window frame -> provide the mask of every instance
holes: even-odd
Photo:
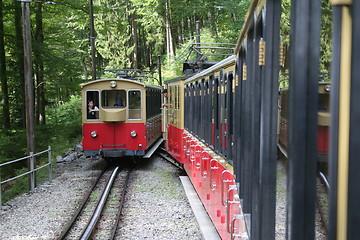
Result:
[[[140,89],[131,89],[127,90],[127,96],[126,94],[127,100],[127,104],[128,102],[127,108],[128,116],[128,120],[142,120],[143,118],[143,91]],[[129,95],[131,91],[136,91],[140,92],[140,109],[130,109],[130,100]],[[130,118],[130,114],[129,110],[140,110],[140,118]]]
[[[85,99],[86,97],[85,104],[85,109],[86,109],[85,113],[85,117],[86,121],[98,121],[100,118],[100,114],[101,98],[101,94],[99,90],[97,89],[89,89],[85,91]],[[97,92],[98,94],[98,107],[96,104],[94,101],[95,100],[91,100],[93,101],[95,106],[97,106],[99,110],[97,113],[98,117],[96,118],[88,118],[88,103],[90,100],[88,98],[88,92]],[[96,112],[95,115],[96,117]]]
[[[127,100],[128,96],[127,97],[128,93],[127,93],[128,91],[124,89],[104,89],[102,90],[101,91],[101,107],[105,109],[124,109],[128,107],[128,98]],[[124,105],[119,107],[117,106],[105,106],[102,104],[104,104],[102,100],[104,100],[105,99],[104,92],[108,92],[109,91],[124,91],[125,93],[125,104],[122,104]]]

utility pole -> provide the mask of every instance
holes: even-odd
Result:
[[[24,62],[25,84],[25,94],[26,116],[27,140],[27,145],[28,153],[34,152],[35,148],[34,119],[34,92],[32,72],[31,40],[30,15],[30,4],[31,0],[21,0],[22,4],[23,28],[24,50]]]
[[[96,78],[96,59],[95,52],[96,54],[95,43],[95,36],[94,21],[93,4],[93,0],[89,0],[89,5],[90,23],[90,36],[91,54],[92,72],[92,80],[95,80]]]
[[[26,124],[27,142],[27,146],[28,154],[34,153],[35,149],[35,142],[34,119],[34,90],[32,73],[31,40],[30,15],[30,3],[33,0],[20,0],[22,3],[23,30],[24,48],[24,66],[25,88],[25,95],[26,117]],[[31,169],[30,162],[30,158],[28,158],[28,168]]]

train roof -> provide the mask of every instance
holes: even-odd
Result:
[[[192,75],[188,75],[175,78],[164,81],[166,82],[163,83],[167,84],[179,81],[185,80],[190,77],[194,75],[193,73]]]
[[[193,80],[197,79],[197,78],[205,76],[214,71],[215,71],[225,65],[227,65],[233,62],[235,62],[236,58],[236,56],[234,55],[231,56],[223,60],[209,68],[208,68],[205,70],[194,75],[186,80],[185,83],[191,82]]]
[[[135,80],[120,78],[105,78],[103,79],[99,79],[85,83],[81,84],[81,88],[94,84],[100,83],[106,81],[120,81],[132,83],[139,85],[143,87],[146,87],[160,89],[162,88],[159,86],[149,84],[145,84],[139,81]]]

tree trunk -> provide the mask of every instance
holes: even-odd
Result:
[[[16,50],[16,64],[17,80],[16,95],[15,104],[16,108],[15,112],[18,112],[20,116],[16,116],[19,120],[20,126],[24,128],[26,127],[26,123],[24,120],[26,119],[25,106],[25,87],[24,64],[24,54],[23,47],[22,24],[22,13],[21,2],[17,1],[18,0],[13,0],[14,8],[15,8],[14,15],[14,20],[16,39],[15,43],[16,45],[15,52]]]
[[[126,15],[128,19],[127,18],[130,27],[132,24],[131,16],[132,18],[131,11],[131,2],[129,1],[127,1],[126,10]],[[131,35],[131,39],[130,37],[128,41],[127,44],[130,49],[133,45],[132,31],[132,27],[129,30],[128,34]],[[128,53],[128,58],[130,65],[131,66],[127,66],[124,68],[130,68],[132,67],[133,59],[133,55],[132,53]]]
[[[187,17],[187,25],[188,35],[189,33],[188,37],[191,38],[195,35],[192,28],[192,23],[191,18],[192,20],[191,16],[189,17]]]
[[[178,31],[178,43],[181,44],[183,43],[183,36],[184,38],[183,34],[184,24],[183,17],[180,22],[180,24],[178,24],[178,29],[177,27]]]
[[[213,35],[217,36],[218,34],[216,22],[216,17],[213,15],[215,14],[214,11],[212,11],[208,13],[208,16],[209,24],[211,27],[211,31]]]
[[[42,3],[37,3],[36,12],[36,27],[34,37],[36,43],[34,49],[33,47],[34,53],[34,62],[36,86],[36,105],[35,103],[36,109],[36,123],[42,125],[46,123],[45,110],[45,86],[43,71],[44,73],[44,65],[42,56],[41,49],[43,49],[44,41],[43,29],[42,8]]]
[[[133,57],[133,65],[132,63],[133,68],[137,69],[139,65],[138,62],[138,40],[137,27],[135,19],[136,19],[136,15],[135,10],[131,15],[131,23],[132,41],[132,45],[134,46]]]
[[[94,21],[93,4],[93,0],[89,0],[89,8],[90,26],[90,37],[91,55],[91,72],[92,80],[93,82],[96,78],[96,49],[95,42],[96,34],[94,25]]]
[[[166,20],[165,18],[166,24],[166,35],[167,49],[168,61],[172,61],[174,60],[175,52],[175,46],[173,38],[171,20],[170,15],[171,17],[170,4],[170,0],[167,0],[166,3]]]
[[[0,71],[1,87],[3,98],[3,110],[2,115],[3,113],[2,121],[3,119],[3,125],[5,129],[10,129],[10,121],[9,100],[8,91],[7,78],[5,53],[4,42],[4,36],[3,15],[3,4],[2,0],[0,0]]]

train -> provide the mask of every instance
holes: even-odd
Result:
[[[229,160],[233,150],[233,132],[227,123],[233,121],[231,95],[235,81],[235,56],[230,56],[222,61],[190,77],[175,78],[165,82],[165,87],[168,93],[168,107],[164,109],[163,118],[166,124],[164,131],[165,148],[170,155],[183,165],[190,179],[213,223],[222,239],[228,239],[238,236],[244,237],[247,233],[246,226],[239,216],[241,212],[240,200],[234,178],[233,164]]]
[[[317,117],[318,115],[317,140],[317,153],[318,161],[319,165],[326,165],[329,152],[330,121],[330,99],[331,83],[327,81],[320,81],[318,85],[318,110]],[[279,123],[278,132],[278,147],[282,154],[287,158],[288,154],[288,105],[289,87],[279,89],[279,114],[278,125]]]
[[[144,84],[141,79],[125,74],[117,74],[117,78],[107,78],[91,81],[82,85],[82,129],[83,135],[82,142],[85,156],[94,156],[98,155],[108,159],[112,158],[129,157],[137,158],[146,157],[151,157],[146,155],[152,149],[154,145],[158,146],[162,134],[161,130],[162,118],[160,107],[161,103],[161,87],[153,85]]]
[[[245,238],[249,236],[245,218],[242,211],[239,194],[235,181],[234,168],[234,154],[239,154],[234,144],[238,137],[233,127],[239,122],[237,107],[235,103],[235,90],[239,85],[236,75],[236,56],[231,56],[192,76],[175,78],[164,82],[168,93],[167,99],[168,105],[164,110],[163,118],[165,123],[164,134],[166,151],[183,166],[212,221],[222,239],[233,239],[237,237]],[[326,163],[329,150],[330,98],[330,82],[318,82],[318,127],[317,150],[318,162]],[[280,88],[279,92],[278,145],[279,150],[287,157],[288,143],[288,88]]]
[[[288,57],[284,55],[281,42],[280,19],[282,12],[281,1],[252,0],[233,55],[190,76],[182,76],[165,82],[164,87],[168,93],[163,99],[164,106],[161,113],[160,87],[147,85],[130,79],[101,79],[82,85],[83,103],[83,145],[86,156],[101,154],[105,157],[144,156],[162,135],[166,151],[183,166],[218,232],[221,239],[275,239],[276,212],[276,181],[278,157],[278,145],[285,148],[288,156],[287,181],[287,196],[286,239],[315,239],[316,175],[318,161],[327,161],[329,166],[329,216],[328,239],[357,239],[360,233],[357,221],[360,217],[358,183],[360,179],[359,168],[360,109],[356,103],[360,102],[360,96],[357,92],[360,88],[358,79],[360,43],[358,39],[360,31],[360,16],[352,13],[360,11],[360,1],[333,1],[333,44],[331,83],[319,83],[320,33],[321,2],[309,0],[291,1],[290,45]],[[286,57],[289,73],[289,89],[279,90],[279,73]]]
[[[167,106],[163,111],[163,125],[165,148],[185,169],[221,239],[276,239],[276,181],[279,147],[287,156],[287,202],[286,239],[315,239],[316,226],[315,221],[316,204],[317,172],[319,162],[326,162],[329,169],[328,239],[357,239],[360,231],[354,219],[360,219],[358,188],[356,182],[360,177],[358,173],[360,166],[357,160],[360,149],[357,139],[360,135],[360,127],[357,123],[360,115],[360,109],[356,104],[360,98],[357,92],[360,87],[357,75],[360,70],[357,50],[360,45],[356,39],[360,32],[360,19],[351,13],[360,9],[360,3],[353,1],[333,1],[333,43],[332,70],[330,82],[322,82],[320,75],[320,27],[321,3],[308,0],[291,2],[291,13],[297,13],[291,17],[289,54],[285,56],[284,46],[281,41],[280,18],[282,10],[280,1],[255,1],[251,3],[233,55],[190,76],[183,76],[164,82],[169,95],[166,100]],[[280,68],[285,66],[285,58],[289,73],[289,88],[279,89]]]

